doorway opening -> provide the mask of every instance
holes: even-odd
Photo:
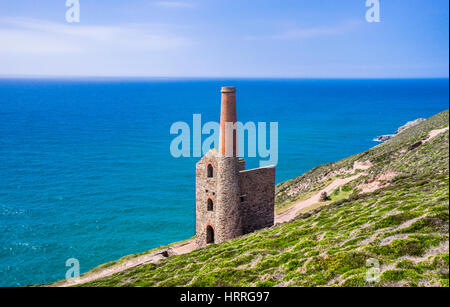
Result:
[[[206,237],[207,242],[205,243],[209,244],[213,244],[214,242],[214,231],[212,227],[208,225],[207,228],[207,239]]]

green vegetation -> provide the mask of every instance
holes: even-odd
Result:
[[[294,201],[319,190],[338,177],[347,176],[355,161],[370,161],[374,165],[364,175],[331,193],[329,204],[299,215],[294,221],[256,232],[219,245],[214,244],[187,254],[169,257],[158,262],[140,266],[82,285],[87,286],[444,286],[449,287],[449,255],[448,251],[449,229],[449,135],[448,131],[417,147],[411,146],[426,138],[430,131],[448,126],[448,111],[445,111],[405,131],[394,138],[365,152],[334,163],[320,166],[297,178],[281,184],[277,187],[277,208],[285,208]],[[388,172],[395,172],[395,176],[383,181],[384,187],[371,193],[361,193],[359,187]],[[366,282],[367,264],[368,259],[375,259],[381,264],[381,273],[378,281],[372,283]]]
[[[336,188],[329,196],[331,202],[334,202],[342,200],[347,198],[352,194],[353,190],[353,189],[347,186],[343,186],[343,187]]]

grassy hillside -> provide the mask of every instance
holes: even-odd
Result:
[[[277,209],[289,207],[294,201],[304,198],[332,182],[335,178],[349,176],[355,161],[370,161],[373,165],[369,170],[355,172],[366,172],[362,176],[332,193],[330,204],[300,215],[294,221],[256,232],[219,245],[213,245],[187,254],[175,256],[127,270],[82,286],[361,286],[369,285],[382,286],[449,286],[449,255],[448,251],[449,229],[449,135],[447,131],[424,143],[430,131],[448,126],[449,111],[445,111],[402,133],[389,141],[362,153],[337,162],[318,167],[299,177],[281,184],[277,188]],[[368,269],[365,262],[375,259],[381,264],[380,279],[369,284],[365,278]],[[382,188],[370,193],[362,193],[360,188],[378,179]],[[382,174],[395,174],[384,181]]]

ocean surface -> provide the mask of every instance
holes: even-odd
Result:
[[[192,125],[193,113],[201,114],[203,122],[220,120],[220,86],[232,85],[237,87],[238,119],[243,122],[252,121],[279,122],[279,157],[275,181],[280,182],[298,176],[316,166],[355,154],[377,145],[373,140],[377,135],[393,133],[400,125],[420,117],[429,117],[449,107],[449,79],[417,80],[264,80],[156,79],[94,79],[27,79],[0,79],[0,286],[16,286],[57,281],[65,278],[67,258],[79,259],[82,272],[128,254],[142,252],[161,245],[189,238],[195,234],[195,164],[198,158],[174,158],[170,153],[170,143],[175,136],[168,132],[175,121],[184,121]],[[248,168],[257,167],[259,159],[253,158],[247,161]]]

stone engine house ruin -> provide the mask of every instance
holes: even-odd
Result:
[[[210,150],[196,165],[196,247],[203,247],[211,243],[220,243],[274,224],[275,178],[275,166],[245,170],[245,161],[238,158],[236,122],[237,122],[236,107],[236,91],[234,87],[223,87],[222,91],[220,123],[220,133],[219,150]]]

